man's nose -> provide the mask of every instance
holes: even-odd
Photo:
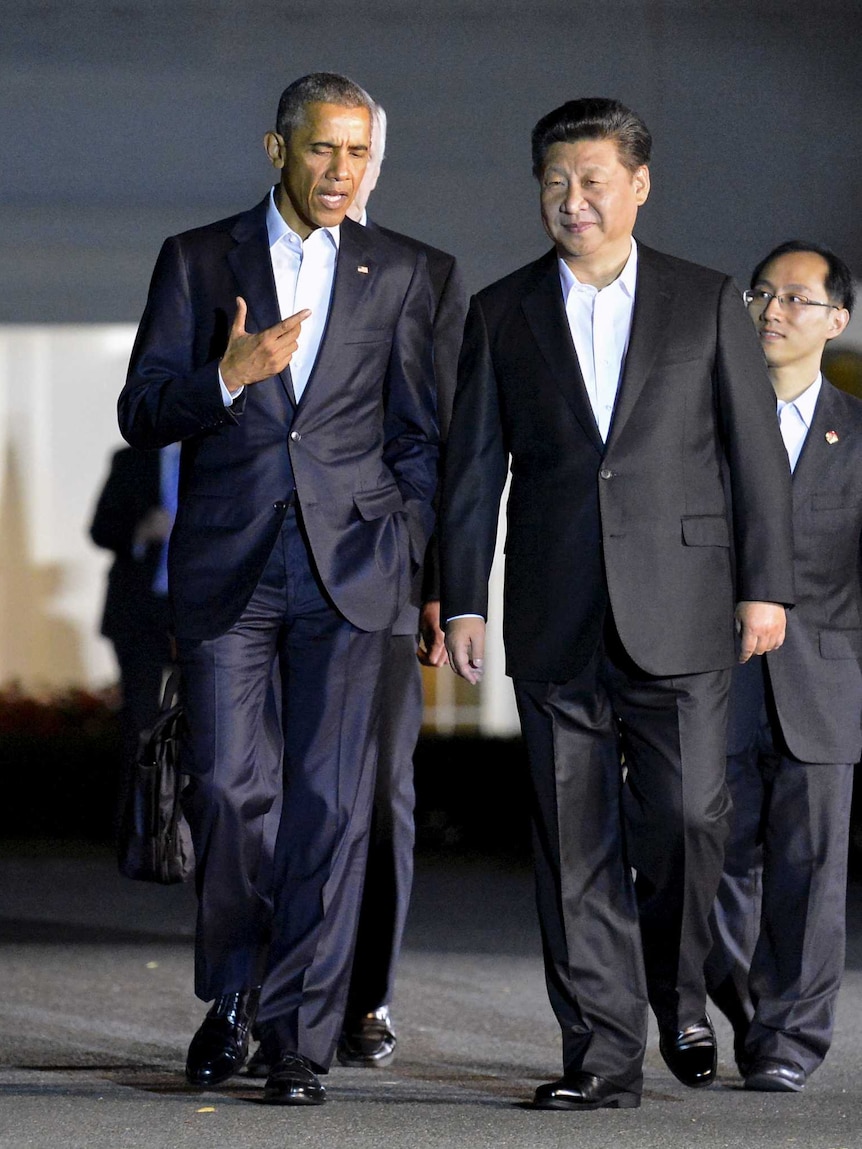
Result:
[[[349,174],[348,158],[346,150],[337,150],[332,153],[330,165],[328,167],[327,174],[331,179],[342,180],[347,179]]]
[[[772,318],[781,317],[782,311],[776,296],[772,296],[762,311],[762,316],[765,318]]]
[[[576,214],[582,210],[586,209],[589,205],[581,189],[577,187],[570,187],[567,192],[563,202],[563,210],[569,214]]]

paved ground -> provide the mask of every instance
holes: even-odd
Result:
[[[382,1071],[333,1069],[326,1082],[331,1102],[319,1109],[282,1109],[260,1105],[261,1083],[238,1079],[207,1095],[184,1087],[182,1069],[186,1045],[203,1012],[191,989],[192,892],[184,887],[153,888],[119,879],[105,854],[64,857],[33,850],[28,858],[7,850],[0,862],[0,1141],[1,1149],[207,1149],[211,1147],[317,1149],[436,1149],[440,1147],[553,1149],[680,1149],[691,1146],[727,1149],[852,1149],[862,1145],[862,888],[850,890],[853,930],[835,1045],[825,1065],[799,1096],[743,1093],[729,1057],[729,1032],[721,1026],[720,1083],[706,1091],[687,1091],[664,1069],[653,1033],[647,1058],[645,1099],[641,1110],[584,1114],[534,1113],[521,1106],[539,1082],[558,1075],[559,1037],[545,997],[529,873],[487,861],[421,859],[396,1007],[400,1049],[394,1066]]]

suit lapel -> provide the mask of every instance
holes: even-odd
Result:
[[[657,355],[663,344],[663,339],[671,314],[672,286],[649,248],[639,245],[636,288],[631,330],[620,384],[608,437],[608,447],[620,433],[636,404]]]
[[[552,377],[582,428],[599,453],[603,453],[604,447],[588,397],[572,339],[563,301],[556,251],[552,251],[536,264],[537,276],[533,287],[526,292],[522,300],[522,310]]]
[[[338,379],[339,373],[328,366],[337,363],[341,353],[338,343],[340,334],[347,329],[362,300],[363,295],[379,270],[379,265],[369,253],[365,227],[346,218],[341,224],[338,253],[329,311],[315,362],[300,400],[300,408],[321,398],[329,380]]]
[[[275,325],[281,318],[269,250],[269,243],[266,223],[267,197],[256,207],[240,216],[232,230],[232,234],[237,243],[236,247],[228,253],[228,260],[238,284],[238,294],[244,298],[248,306],[249,316],[246,322],[247,328],[259,332]],[[288,366],[279,376],[291,403],[296,405],[290,371]]]
[[[811,490],[824,486],[824,476],[833,463],[840,460],[844,429],[831,386],[824,378],[814,412],[814,416],[795,467],[792,480],[794,500],[807,497]],[[832,444],[825,438],[830,431],[838,436]]]

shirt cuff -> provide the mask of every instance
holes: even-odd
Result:
[[[226,386],[222,377],[221,371],[219,366],[218,371],[219,382],[225,407],[230,407],[238,397],[242,394],[244,387],[240,387],[236,392],[231,393]]]

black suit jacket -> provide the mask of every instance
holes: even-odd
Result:
[[[420,241],[370,222],[366,225],[426,256],[435,306],[433,322],[433,349],[438,419],[441,443],[445,443],[451,416],[457,377],[457,367],[467,307],[466,292],[455,257]],[[393,633],[398,635],[417,634],[419,609],[425,601],[440,599],[439,555],[436,534],[430,541],[422,571],[415,579],[409,602],[404,608],[393,626]]]
[[[766,656],[769,680],[782,736],[793,756],[809,763],[854,763],[862,757],[862,583],[859,576],[862,551],[862,402],[823,381],[811,426],[792,478],[796,606],[789,612],[784,646]],[[760,717],[760,684],[751,683],[744,667],[735,671],[731,695],[728,753],[738,753],[747,745]]]
[[[152,589],[161,551],[161,544],[150,544],[141,556],[133,554],[133,535],[138,524],[148,512],[161,505],[159,456],[157,452],[142,452],[126,447],[114,453],[107,480],[98,498],[89,534],[96,545],[114,552],[115,558],[109,573],[101,633],[112,639],[132,638],[141,633],[164,625],[164,599],[156,595]]]
[[[432,296],[424,257],[349,220],[343,221],[330,311],[317,360],[299,404],[295,402],[289,370],[245,389],[231,407],[225,409],[218,380],[218,360],[224,352],[238,294],[248,302],[247,331],[264,330],[280,319],[269,253],[265,201],[250,211],[167,240],[160,253],[119,406],[120,430],[133,446],[151,448],[182,439],[179,505],[170,545],[170,582],[177,638],[193,641],[223,634],[239,616],[251,596],[280,529],[286,503],[295,493],[320,578],[337,608],[361,630],[388,628],[408,596],[413,573],[421,562],[433,522],[437,443],[431,348]]]
[[[485,615],[500,496],[510,455],[512,479],[507,511],[504,633],[508,673],[524,679],[566,681],[584,667],[599,639],[608,603],[627,653],[648,673],[664,676],[726,668],[735,661],[733,607],[741,599],[793,602],[789,473],[774,414],[775,400],[755,334],[733,281],[715,272],[639,246],[636,296],[628,350],[608,441],[603,445],[588,399],[565,315],[555,251],[487,288],[473,299],[467,321],[445,467],[442,516],[443,617],[472,613]]]

